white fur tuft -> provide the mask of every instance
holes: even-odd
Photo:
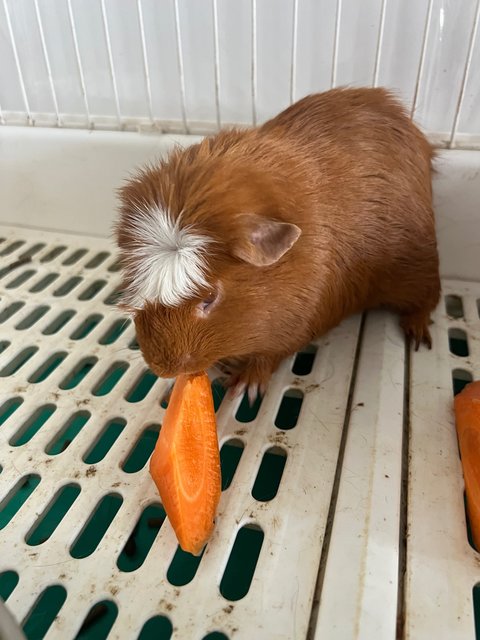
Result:
[[[141,207],[137,206],[135,210],[136,216],[129,223],[129,231],[132,237],[133,247],[127,256],[127,269],[130,285],[123,298],[123,302],[134,308],[141,308],[148,301],[156,300],[166,306],[174,307],[191,297],[201,288],[209,285],[205,279],[206,261],[206,249],[212,241],[209,237],[196,234],[190,227],[181,227],[181,215],[175,220],[165,211],[158,207]]]

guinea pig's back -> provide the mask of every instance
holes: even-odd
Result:
[[[304,98],[265,124],[259,131],[264,135],[278,137],[295,149],[299,156],[309,156],[315,169],[315,176],[308,176],[309,185],[313,184],[311,207],[303,213],[305,223],[323,230],[327,225],[331,232],[331,269],[338,287],[346,292],[338,297],[350,301],[344,312],[385,304],[396,307],[411,306],[419,300],[431,299],[430,309],[438,297],[438,260],[432,204],[431,178],[433,150],[419,129],[413,124],[403,108],[387,90],[377,89],[336,89]]]
[[[306,154],[316,159],[325,178],[332,177],[347,180],[375,173],[389,175],[391,180],[407,178],[420,197],[431,198],[431,164],[434,150],[419,129],[414,125],[403,107],[390,92],[382,88],[369,88],[349,89],[339,88],[305,97],[263,125],[259,131],[268,135],[277,135],[289,140]]]

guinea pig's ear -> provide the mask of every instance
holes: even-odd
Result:
[[[241,219],[241,230],[233,245],[233,254],[244,261],[259,267],[272,265],[280,259],[293,245],[298,239],[301,234],[300,228],[294,224],[281,222],[254,214],[242,214]]]

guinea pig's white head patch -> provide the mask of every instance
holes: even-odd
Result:
[[[194,295],[200,288],[208,286],[205,277],[207,247],[213,242],[210,238],[198,234],[188,225],[182,227],[182,214],[175,221],[168,212],[156,206],[143,207],[137,206],[129,222],[129,232],[131,236],[131,243],[128,252],[124,255],[129,284],[128,290],[124,292],[123,301],[126,305],[136,308],[142,308],[147,301],[157,301],[166,306],[175,307]]]

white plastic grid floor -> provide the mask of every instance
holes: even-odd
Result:
[[[148,435],[150,451],[163,414],[161,402],[169,383],[152,378],[135,348],[133,326],[124,324],[112,304],[118,280],[112,247],[104,240],[0,226],[0,424],[0,523],[2,539],[0,590],[7,589],[7,604],[30,637],[67,640],[71,638],[153,638],[328,639],[394,639],[397,633],[412,640],[427,638],[474,639],[472,588],[479,577],[478,556],[468,545],[462,496],[463,488],[451,410],[453,368],[458,379],[480,375],[479,285],[444,282],[445,293],[462,296],[462,317],[448,317],[442,301],[433,324],[434,350],[422,350],[410,358],[411,385],[406,385],[404,341],[394,316],[379,311],[351,318],[315,344],[316,354],[286,360],[272,380],[257,413],[246,411],[241,399],[224,398],[218,411],[219,445],[229,453],[229,486],[222,493],[215,533],[197,567],[174,571],[178,547],[147,470],[147,457],[132,465],[132,453]],[[468,343],[469,356],[451,354],[448,329],[463,350]],[[141,529],[148,543],[143,551],[136,548],[134,533]],[[410,389],[410,412],[404,411]]]

